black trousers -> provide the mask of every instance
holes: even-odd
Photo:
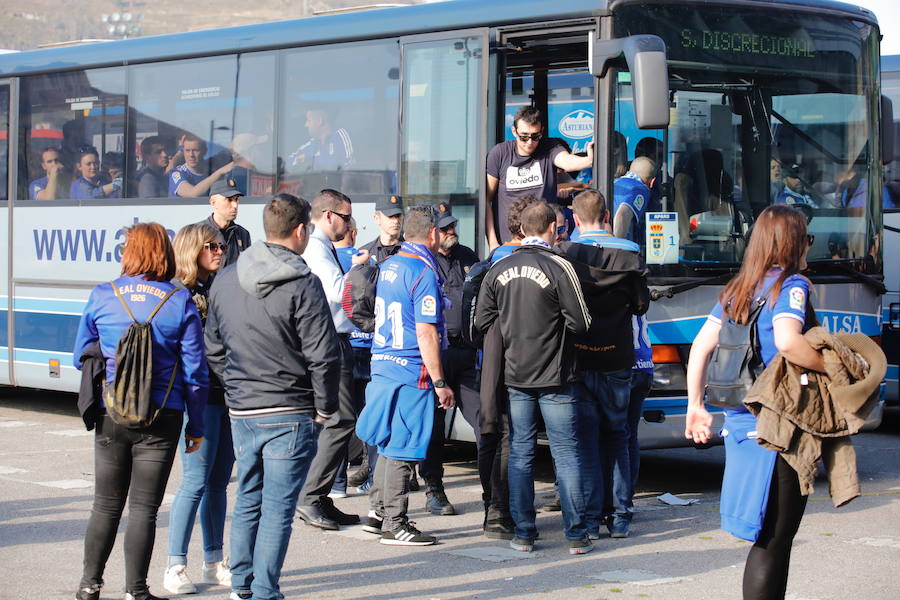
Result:
[[[350,439],[354,433],[358,412],[354,398],[353,364],[353,350],[346,336],[341,336],[341,364],[338,394],[339,404],[337,418],[325,424],[319,435],[317,449],[299,498],[298,505],[311,505],[319,499],[327,496],[331,489],[339,469],[346,458]]]
[[[745,566],[743,578],[743,600],[783,600],[786,592],[792,542],[798,530],[809,497],[801,494],[798,476],[795,470],[779,456],[776,460],[765,516],[760,534],[750,551]]]
[[[147,575],[154,544],[157,515],[181,437],[183,411],[163,410],[155,422],[145,429],[133,430],[116,424],[105,414],[98,420],[95,435],[95,495],[85,537],[83,572],[80,588],[101,583],[108,558],[112,550],[120,520],[127,500],[129,504],[129,514],[124,541],[126,591],[135,595],[147,590]]]
[[[478,467],[485,505],[496,509],[498,515],[508,513],[508,429],[504,427],[505,435],[480,435],[480,386],[476,364],[476,350],[460,346],[450,346],[442,352],[442,363],[445,379],[454,392],[458,408],[465,420],[474,429],[478,453]],[[420,473],[428,487],[443,488],[443,449],[446,439],[445,432],[446,410],[436,407],[432,434],[426,457],[420,467]]]

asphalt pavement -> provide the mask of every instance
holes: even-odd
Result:
[[[328,534],[297,521],[280,583],[286,598],[388,599],[513,598],[701,600],[739,598],[743,563],[750,545],[718,529],[718,498],[724,455],[722,448],[645,451],[631,537],[621,540],[601,538],[590,555],[570,556],[562,533],[562,515],[557,512],[538,512],[539,540],[531,556],[507,549],[506,542],[486,539],[481,534],[481,493],[471,445],[448,446],[447,495],[461,515],[437,516],[424,512],[425,492],[412,493],[410,516],[421,530],[439,536],[439,545],[422,548],[385,546],[356,526]],[[6,575],[0,587],[0,599],[72,599],[80,576],[83,538],[91,503],[93,483],[92,434],[85,431],[74,407],[74,395],[0,388],[0,571]],[[900,411],[888,411],[882,429],[854,437],[864,495],[836,510],[828,497],[826,480],[819,480],[794,545],[788,600],[897,600],[900,596]],[[150,589],[161,596],[170,504],[181,473],[177,458],[158,523],[157,541],[150,572]],[[120,535],[108,565],[102,598],[122,598],[124,574]],[[538,505],[553,491],[549,453],[541,449],[537,485]],[[202,558],[202,538],[198,523],[190,546],[188,573],[197,581]],[[342,510],[366,515],[367,498],[358,494],[335,502]],[[230,590],[200,584],[195,598],[227,598]],[[657,498],[667,492],[695,504],[670,507]]]

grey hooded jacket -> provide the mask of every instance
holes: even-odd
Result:
[[[285,247],[265,242],[256,242],[218,275],[210,294],[210,304],[205,331],[208,364],[225,385],[227,406],[236,411],[295,408],[298,412],[311,413],[316,411],[325,417],[336,411],[340,361],[339,341],[321,283],[298,254]]]

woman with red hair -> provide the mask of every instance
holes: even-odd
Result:
[[[154,542],[157,515],[181,436],[184,412],[188,419],[185,431],[185,451],[191,453],[199,448],[203,435],[203,413],[206,403],[208,380],[201,319],[189,292],[170,283],[176,267],[173,249],[167,231],[158,223],[138,223],[127,229],[122,259],[122,275],[113,281],[96,286],[90,296],[79,326],[74,351],[74,367],[82,369],[82,358],[90,346],[98,344],[105,362],[105,383],[110,386],[115,380],[117,344],[134,320],[143,324],[156,311],[151,321],[153,351],[151,399],[157,410],[155,420],[148,426],[136,429],[115,423],[102,406],[96,422],[95,443],[95,495],[85,538],[83,573],[76,600],[99,600],[105,566],[112,549],[125,503],[129,499],[129,516],[124,538],[126,600],[161,600],[149,591],[146,580]]]
[[[754,305],[763,300],[757,322],[757,345],[762,363],[767,366],[778,353],[791,363],[813,371],[824,372],[823,358],[807,341],[803,334],[816,320],[809,301],[810,283],[801,273],[806,267],[806,255],[813,238],[808,236],[804,213],[787,205],[774,205],[764,209],[757,219],[739,272],[723,289],[713,310],[692,344],[687,372],[688,402],[685,437],[703,445],[711,438],[712,415],[703,407],[708,362],[716,349],[724,320],[747,324]],[[725,410],[725,424],[721,434],[725,437],[726,461],[720,501],[722,528],[740,538],[754,543],[748,555],[743,576],[743,600],[777,600],[785,597],[792,542],[805,510],[807,496],[802,495],[797,473],[778,453],[756,444],[756,417],[743,406]]]

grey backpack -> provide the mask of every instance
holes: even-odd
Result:
[[[757,323],[766,299],[762,297],[754,300],[751,304],[747,322],[740,324],[728,319],[723,309],[722,323],[717,346],[712,356],[707,372],[706,403],[712,406],[729,409],[738,409],[743,407],[743,401],[748,391],[764,368],[759,349]]]

